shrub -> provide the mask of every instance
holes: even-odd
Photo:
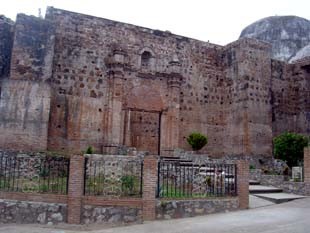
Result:
[[[193,132],[187,137],[187,141],[191,146],[194,151],[196,151],[202,149],[208,142],[207,136],[204,135],[197,132]]]
[[[122,188],[125,193],[131,194],[133,192],[135,181],[135,177],[130,175],[126,175],[121,177]]]
[[[286,132],[278,136],[273,139],[274,143],[274,153],[275,157],[280,159],[286,161],[288,166],[290,167],[298,165],[298,163],[302,161],[303,159],[303,150],[308,144],[309,140],[308,138],[304,136],[299,134],[291,133]]]
[[[90,146],[89,146],[86,151],[86,154],[93,154],[94,152],[92,147]]]
[[[253,165],[249,165],[249,168],[250,170],[254,170],[256,167]]]

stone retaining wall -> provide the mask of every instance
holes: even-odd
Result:
[[[84,224],[101,223],[110,223],[114,224],[127,223],[142,223],[142,209],[140,208],[129,207],[115,206],[100,206],[84,205],[82,209],[82,223]]]
[[[171,219],[175,218],[194,217],[194,216],[210,214],[214,213],[231,211],[239,209],[239,203],[238,198],[218,198],[216,199],[192,200],[157,200],[156,207],[156,219]]]
[[[17,224],[24,223],[31,224],[35,223],[52,225],[66,222],[67,216],[67,205],[63,204],[46,203],[40,202],[18,201],[12,200],[0,199],[0,223],[19,223]]]

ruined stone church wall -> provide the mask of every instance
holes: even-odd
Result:
[[[292,64],[288,64],[274,60],[272,62],[272,89],[273,99],[272,103],[273,111],[272,117],[273,125],[273,136],[276,136],[284,132],[294,132],[309,135],[310,131],[310,62],[308,61]]]
[[[310,133],[309,92],[310,63],[305,61],[294,64],[287,64],[270,59],[270,46],[265,43],[245,38],[232,43],[224,47],[164,32],[52,8],[49,8],[45,19],[19,14],[14,27],[0,19],[0,24],[4,22],[5,26],[0,43],[0,50],[7,48],[0,59],[0,78],[10,74],[10,78],[2,81],[0,100],[0,129],[3,133],[0,137],[0,146],[4,148],[39,150],[67,150],[79,152],[92,145],[99,153],[105,147],[112,147],[116,145],[136,146],[143,151],[151,148],[151,153],[157,153],[159,139],[162,152],[177,148],[191,150],[185,139],[194,130],[208,135],[209,143],[201,152],[212,156],[233,155],[257,155],[270,156],[272,152],[272,137],[287,130],[306,134]],[[11,60],[11,67],[8,66],[9,54],[7,44],[11,41],[10,37],[14,39]]]
[[[7,18],[3,16],[0,16],[0,82],[2,78],[10,76],[9,75],[11,57],[11,53],[13,41],[13,36],[14,22]]]
[[[207,146],[203,148],[202,152],[206,152],[211,155],[220,155],[224,153],[224,149],[226,146],[225,139],[225,129],[227,126],[228,107],[231,103],[231,97],[228,92],[228,87],[230,82],[225,76],[221,59],[221,48],[215,47],[211,47],[197,46],[189,56],[193,62],[188,68],[188,73],[181,87],[180,96],[180,145],[185,149],[191,150],[186,141],[186,137],[194,131],[203,133],[208,136],[208,142]]]
[[[260,155],[269,156],[272,154],[272,146],[271,142],[272,136],[271,107],[270,101],[271,97],[270,85],[271,81],[270,49],[269,45],[258,41],[246,39],[241,39],[229,45],[225,49],[225,58],[227,66],[225,70],[226,76],[232,82],[229,88],[232,103],[229,110],[228,125],[226,129],[226,135],[230,136],[226,138],[226,142],[229,146],[226,154]]]
[[[4,80],[2,87],[0,102],[0,147],[4,149],[33,151],[46,150],[47,146],[47,134],[49,117],[50,103],[50,88],[48,84],[42,83],[19,80]]]
[[[46,21],[42,19],[21,14],[17,16],[12,36],[14,37],[11,59],[10,74],[10,78],[2,81],[0,100],[0,129],[1,133],[0,140],[0,144],[1,148],[17,150],[47,150],[47,138],[51,93],[49,84],[45,82],[51,77],[52,70],[51,69],[53,54],[53,39],[52,26]]]
[[[181,113],[175,120],[180,127],[179,140],[179,147],[188,148],[185,138],[191,132],[196,130],[210,135],[211,139],[207,149],[218,153],[221,149],[217,143],[222,141],[225,122],[224,96],[207,96],[205,88],[212,88],[221,95],[225,88],[221,86],[225,81],[222,71],[220,54],[221,46],[214,45],[160,31],[143,28],[89,16],[69,12],[51,8],[46,18],[53,22],[56,29],[55,40],[55,52],[52,85],[55,90],[52,107],[60,106],[57,114],[52,110],[50,126],[50,141],[58,141],[63,137],[68,146],[72,141],[68,135],[70,124],[78,126],[80,122],[69,122],[70,106],[66,100],[75,96],[100,100],[101,101],[93,101],[93,106],[87,111],[95,113],[101,107],[104,116],[109,111],[110,85],[107,63],[106,59],[111,58],[114,49],[123,50],[124,58],[122,100],[123,107],[135,107],[150,110],[160,101],[162,106],[155,106],[155,109],[167,109],[174,98],[179,98],[180,103],[178,107]],[[82,129],[94,133],[92,140],[106,140],[104,132],[107,126],[107,121],[95,118],[89,118],[80,111],[78,119],[87,119],[89,125],[81,125],[71,132],[78,134],[76,140],[91,144],[90,137],[84,137],[78,132]],[[180,73],[183,77],[179,93],[175,96],[169,91],[168,84],[169,63],[175,59],[181,64]],[[154,89],[153,96],[159,96],[158,100],[154,100],[148,95],[140,95],[140,101],[131,97],[133,91],[145,89],[144,93],[148,93]],[[144,68],[141,64],[141,56],[144,51],[149,51],[152,55],[149,66]],[[169,124],[169,115],[164,113],[163,124]],[[57,130],[58,122],[66,122],[67,126],[62,126]],[[170,137],[163,133],[162,138]],[[94,132],[100,129],[100,133]],[[219,83],[219,88],[215,84]]]

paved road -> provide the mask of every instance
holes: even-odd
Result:
[[[310,233],[310,198],[306,198],[283,204],[270,206],[247,210],[222,214],[218,214],[200,217],[190,218],[175,220],[150,222],[140,225],[89,231],[78,231],[82,233],[88,232],[95,233],[177,233],[259,233]],[[0,228],[0,232],[11,233],[68,233],[79,232],[76,230],[66,230],[42,228],[27,226],[2,226]]]

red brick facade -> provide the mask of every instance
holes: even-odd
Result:
[[[148,156],[144,158],[143,175],[143,219],[146,220],[154,220],[156,216],[155,216],[156,194],[157,176],[158,160],[156,156]]]
[[[310,183],[310,147],[306,147],[308,148],[304,148],[304,182],[309,183]]]
[[[247,209],[249,206],[249,162],[245,160],[239,160],[237,163],[237,194],[239,198],[239,208],[242,209]]]
[[[70,172],[68,194],[68,223],[73,224],[80,224],[81,214],[82,200],[84,184],[84,164],[85,160],[83,156],[77,155],[75,155],[71,157],[70,164]]]

